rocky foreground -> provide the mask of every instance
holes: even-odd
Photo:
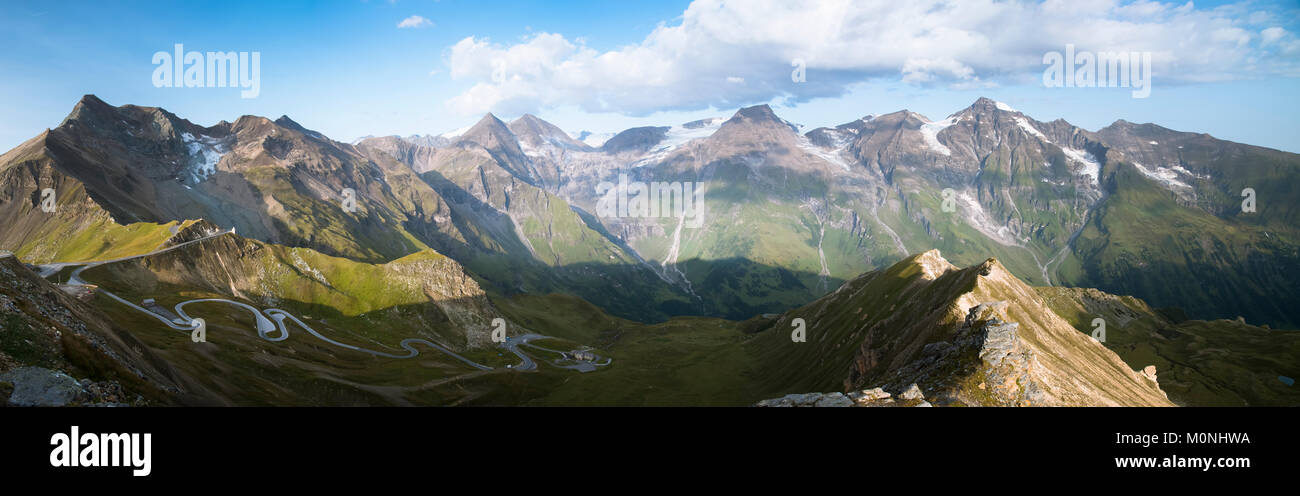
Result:
[[[139,395],[133,395],[131,399],[117,381],[95,381],[89,378],[78,380],[64,372],[40,367],[20,367],[0,374],[0,405],[12,407],[89,406],[140,406],[146,404],[144,399]]]
[[[790,394],[780,398],[764,400],[753,405],[759,407],[930,407],[935,406],[925,399],[924,395],[916,384],[911,384],[895,398],[890,393],[879,387],[875,388],[852,392],[847,394],[838,392]]]
[[[164,399],[178,391],[177,374],[125,330],[70,292],[42,278],[9,253],[0,252],[0,406],[129,406],[165,403]]]

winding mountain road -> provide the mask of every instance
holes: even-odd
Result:
[[[252,313],[255,319],[257,335],[266,341],[279,342],[286,340],[290,335],[284,320],[291,320],[299,327],[318,339],[335,346],[376,356],[397,359],[413,358],[421,354],[415,345],[422,345],[435,349],[472,367],[481,370],[494,370],[494,368],[475,362],[436,343],[420,338],[403,339],[398,345],[407,352],[400,354],[368,349],[334,340],[320,333],[289,312],[276,308],[261,310],[245,303],[219,298],[210,298],[189,300],[176,304],[174,308],[179,318],[174,321],[120,297],[100,287],[97,292],[158,320],[172,329],[191,333],[197,326],[195,319],[185,312],[184,307],[196,303],[223,303],[240,307]],[[76,267],[68,279],[68,285],[85,287],[93,285],[80,277],[85,270],[104,265],[152,256],[225,235],[235,233],[233,229],[215,233],[193,240],[139,255],[94,262],[66,262],[38,265],[40,277],[49,277],[69,267]],[[507,368],[517,371],[531,371],[537,369],[537,363],[518,348],[532,340],[549,337],[537,334],[508,337],[501,346],[518,357],[522,363]],[[572,368],[558,365],[561,368]]]

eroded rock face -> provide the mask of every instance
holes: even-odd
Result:
[[[1038,363],[1033,351],[1025,346],[1019,335],[1020,324],[1013,322],[1005,322],[996,316],[1008,306],[1004,300],[977,305],[969,310],[964,322],[955,333],[951,342],[932,343],[924,347],[920,356],[898,370],[885,387],[902,391],[898,397],[904,400],[925,401],[916,383],[931,384],[941,391],[934,400],[944,404],[955,403],[990,406],[1029,406],[1047,404],[1035,379],[1038,369]]]

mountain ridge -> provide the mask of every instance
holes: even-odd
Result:
[[[164,222],[204,218],[270,242],[309,246],[333,254],[378,262],[434,247],[464,262],[486,254],[504,254],[517,265],[589,263],[608,254],[616,264],[656,271],[667,287],[651,292],[738,291],[721,289],[721,278],[781,279],[778,275],[731,268],[714,276],[718,260],[745,260],[809,276],[793,286],[807,287],[758,306],[766,308],[807,302],[830,289],[829,278],[846,279],[897,260],[911,251],[938,247],[965,265],[992,254],[1036,284],[1083,285],[1147,297],[1162,306],[1182,306],[1204,318],[1242,312],[1249,318],[1288,327],[1297,320],[1286,308],[1250,303],[1291,284],[1264,276],[1260,252],[1288,266],[1296,261],[1295,206],[1277,201],[1255,216],[1233,214],[1233,189],[1254,182],[1267,199],[1284,198],[1289,178],[1296,174],[1297,155],[1120,121],[1095,133],[1058,120],[1043,123],[992,99],[981,98],[939,122],[905,110],[801,133],[767,106],[745,107],[726,119],[710,119],[654,130],[644,145],[588,147],[531,113],[507,124],[490,113],[448,143],[400,137],[372,138],[350,145],[328,139],[283,115],[278,121],[247,115],[205,129],[155,107],[113,107],[90,94],[79,101],[63,124],[4,154],[6,170],[45,154],[72,177],[88,179],[88,207],[107,209],[100,222]],[[1195,270],[1165,269],[1164,280],[1198,279],[1244,295],[1230,300],[1140,285],[1127,274],[1136,254],[1118,250],[1117,236],[1127,236],[1124,246],[1147,246],[1126,224],[1143,216],[1113,216],[1166,193],[1197,229],[1160,255],[1162,261],[1191,256],[1202,260]],[[707,191],[702,228],[680,229],[675,219],[598,217],[596,183],[622,174],[639,181],[691,181]],[[365,218],[337,210],[345,186],[357,189]],[[13,250],[21,240],[55,228],[33,225],[2,246]],[[1217,247],[1213,256],[1196,255],[1195,236]],[[17,224],[40,222],[27,202]],[[955,190],[956,212],[945,212],[945,189]],[[108,183],[94,181],[102,166],[116,174]],[[496,276],[502,288],[524,287]],[[29,179],[10,187],[32,191]],[[78,178],[66,193],[78,199]]]

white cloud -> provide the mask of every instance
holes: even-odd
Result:
[[[1262,44],[1267,45],[1274,43],[1281,39],[1287,35],[1287,31],[1280,27],[1273,27],[1267,28],[1261,31],[1261,40]]]
[[[433,22],[428,19],[418,15],[414,15],[400,21],[397,25],[398,28],[419,28],[430,27],[434,25]]]
[[[725,1],[695,0],[675,25],[660,24],[639,43],[608,51],[592,50],[583,40],[552,33],[532,34],[515,43],[497,44],[485,38],[467,37],[450,48],[448,59],[451,77],[474,84],[447,102],[452,109],[471,114],[487,111],[516,114],[572,104],[586,111],[644,115],[656,111],[731,107],[781,98],[790,103],[843,95],[852,84],[872,79],[894,79],[910,84],[970,88],[1040,81],[1043,54],[1072,44],[1082,51],[1152,51],[1155,84],[1222,81],[1245,78],[1300,75],[1300,61],[1292,49],[1266,49],[1265,45],[1295,39],[1287,33],[1266,29],[1295,12],[1264,13],[1248,4],[1234,4],[1198,11],[1191,2],[1180,4],[1143,0],[1046,0],[1040,3],[985,0],[899,2],[892,0],[830,0],[809,4],[784,0]],[[806,82],[793,83],[791,60],[806,61]]]

